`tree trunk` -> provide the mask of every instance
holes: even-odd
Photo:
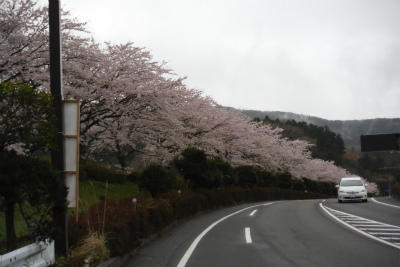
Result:
[[[126,156],[122,155],[122,153],[117,153],[116,158],[117,156],[118,161],[120,164],[122,171],[125,171],[126,167]]]
[[[14,206],[15,208],[15,203],[8,203],[6,202],[5,216],[6,222],[6,235],[7,243],[6,241],[7,247],[7,251],[11,251],[16,249],[17,247],[17,238],[15,233],[14,218],[15,211]]]

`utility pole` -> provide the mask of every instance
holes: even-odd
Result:
[[[56,124],[57,130],[57,145],[58,149],[55,151],[51,151],[51,159],[53,164],[65,182],[65,171],[64,148],[63,110],[62,102],[63,98],[62,59],[61,25],[60,8],[60,4],[59,0],[49,0],[49,13],[50,57],[50,85],[51,93],[54,99],[53,101],[57,120]],[[55,239],[55,249],[66,258],[68,258],[67,214],[66,210],[60,211],[55,210],[54,219],[58,227],[61,229],[62,235]]]

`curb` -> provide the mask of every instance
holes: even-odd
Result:
[[[97,267],[115,267],[122,266],[122,264],[126,262],[130,256],[129,254],[124,254],[126,255],[118,256],[107,260],[107,261],[100,263],[102,264],[97,265]]]
[[[118,267],[123,266],[123,264],[131,258],[140,248],[149,244],[153,241],[159,237],[159,233],[155,233],[157,234],[152,234],[150,237],[143,240],[142,241],[141,245],[135,249],[131,252],[123,255],[114,257],[107,260],[96,266],[99,267]],[[200,212],[196,214],[187,218],[181,220],[180,222],[186,221],[197,217],[198,216],[208,212]],[[173,227],[174,227],[179,224],[176,220],[174,223],[172,223],[163,229],[163,231],[167,231]]]

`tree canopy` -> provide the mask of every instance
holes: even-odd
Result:
[[[185,77],[178,77],[162,62],[155,62],[149,52],[129,42],[124,44],[98,43],[91,37],[86,28],[86,24],[77,20],[68,11],[62,11],[61,21],[62,26],[64,94],[65,99],[71,98],[80,100],[81,125],[80,130],[81,157],[86,158],[95,153],[106,149],[118,157],[121,167],[129,155],[136,154],[147,164],[151,162],[167,164],[187,147],[193,147],[203,150],[211,157],[219,157],[236,167],[242,165],[251,165],[270,172],[281,172],[287,170],[297,179],[304,177],[315,180],[338,181],[340,177],[351,176],[349,172],[327,159],[314,159],[310,150],[315,145],[309,140],[291,140],[283,135],[284,129],[260,122],[251,121],[239,113],[218,107],[218,103],[198,90],[185,86]],[[48,44],[48,22],[46,8],[39,7],[33,0],[5,0],[1,2],[0,17],[0,32],[5,33],[0,36],[0,72],[2,81],[15,80],[28,84],[38,90],[49,90],[49,74],[47,66],[49,61]]]
[[[8,81],[0,83],[0,150],[8,149],[12,148],[21,152],[29,154],[39,149],[47,149],[54,148],[56,133],[55,123],[56,119],[52,102],[51,95],[43,91],[36,90],[29,86],[21,83]]]
[[[14,151],[0,151],[0,211],[5,212],[6,220],[7,248],[11,250],[16,247],[16,236],[14,226],[14,209],[16,204],[32,235],[43,239],[50,238],[54,238],[58,231],[51,218],[53,212],[66,210],[67,204],[66,202],[67,190],[64,182],[55,169],[47,162],[36,158],[19,155]]]

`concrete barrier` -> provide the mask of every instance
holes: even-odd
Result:
[[[54,241],[50,242],[40,242],[29,245],[3,255],[0,255],[0,267],[21,267],[25,266],[34,267],[43,267],[48,266],[55,263]]]

